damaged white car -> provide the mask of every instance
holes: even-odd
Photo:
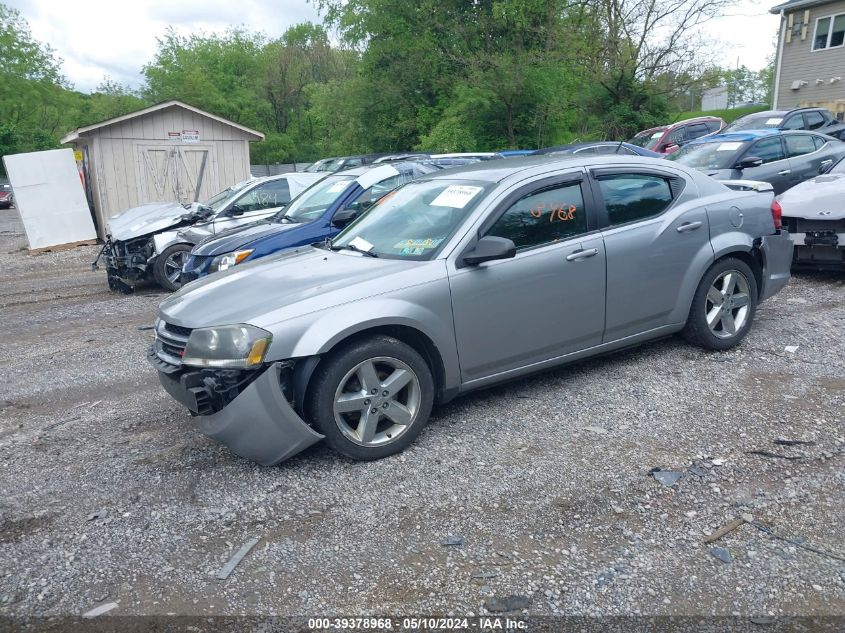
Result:
[[[784,226],[788,228],[794,244],[792,269],[828,270],[839,271],[845,270],[845,157],[822,174],[799,184],[777,197],[775,203],[781,211]]]
[[[92,266],[95,271],[101,259],[105,259],[109,288],[130,294],[139,281],[151,280],[170,292],[180,287],[180,274],[184,257],[199,240],[237,226],[262,220],[276,213],[311,184],[325,177],[326,173],[295,173],[250,179],[231,186],[203,203],[180,204],[176,202],[154,203],[137,206],[108,221],[106,242]]]

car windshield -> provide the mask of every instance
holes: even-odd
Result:
[[[665,130],[661,130],[651,133],[640,133],[628,141],[629,143],[648,149],[654,149],[663,135]]]
[[[737,153],[745,144],[738,141],[723,141],[719,142],[695,143],[686,145],[667,157],[668,160],[676,161],[684,165],[700,169],[728,169],[732,167]]]
[[[427,260],[434,258],[446,242],[466,219],[490,185],[482,182],[438,180],[408,183],[385,196],[357,220],[339,234],[332,242],[332,250],[347,249],[361,251],[374,256],[398,259]]]
[[[771,129],[778,128],[784,119],[778,115],[770,114],[768,115],[751,115],[740,118],[725,128],[722,132],[759,129]]]
[[[319,218],[338,197],[346,190],[350,183],[354,181],[354,176],[344,175],[332,175],[319,181],[304,191],[291,202],[285,209],[274,216],[273,221],[280,221],[283,217],[298,222],[308,222]]]
[[[251,179],[236,184],[218,193],[202,203],[202,206],[209,207],[216,213],[220,211],[241,191],[248,185],[254,181]]]

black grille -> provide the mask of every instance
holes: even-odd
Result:
[[[180,336],[189,337],[192,331],[192,329],[168,323],[165,323],[164,329],[167,331]]]
[[[181,360],[184,354],[190,334],[192,329],[160,321],[156,329],[156,343],[155,348],[156,354],[160,360],[170,364],[181,365]]]

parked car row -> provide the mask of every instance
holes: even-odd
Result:
[[[486,161],[449,169],[415,170],[391,164],[336,173],[314,184],[290,204],[284,216],[208,238],[198,251],[216,242],[225,253],[205,252],[206,262],[219,258],[217,272],[191,282],[162,303],[149,358],[166,390],[193,413],[200,429],[242,456],[273,465],[324,439],[338,452],[356,459],[378,459],[405,449],[425,426],[433,406],[466,392],[526,374],[678,332],[695,344],[718,351],[736,346],[750,330],[756,306],[787,284],[793,247],[790,236],[782,230],[772,191],[733,191],[691,166],[637,156],[551,153],[546,155]],[[251,259],[263,240],[290,247],[274,256]],[[365,195],[376,203],[360,215],[353,205]],[[336,220],[352,220],[337,233]]]

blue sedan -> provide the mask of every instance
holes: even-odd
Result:
[[[284,209],[267,220],[225,231],[196,245],[184,263],[180,279],[183,284],[212,273],[229,269],[243,262],[255,260],[277,252],[322,241],[335,235],[374,202],[396,187],[420,176],[441,169],[438,165],[414,162],[400,162],[388,164],[363,166],[330,175],[305,190]]]

